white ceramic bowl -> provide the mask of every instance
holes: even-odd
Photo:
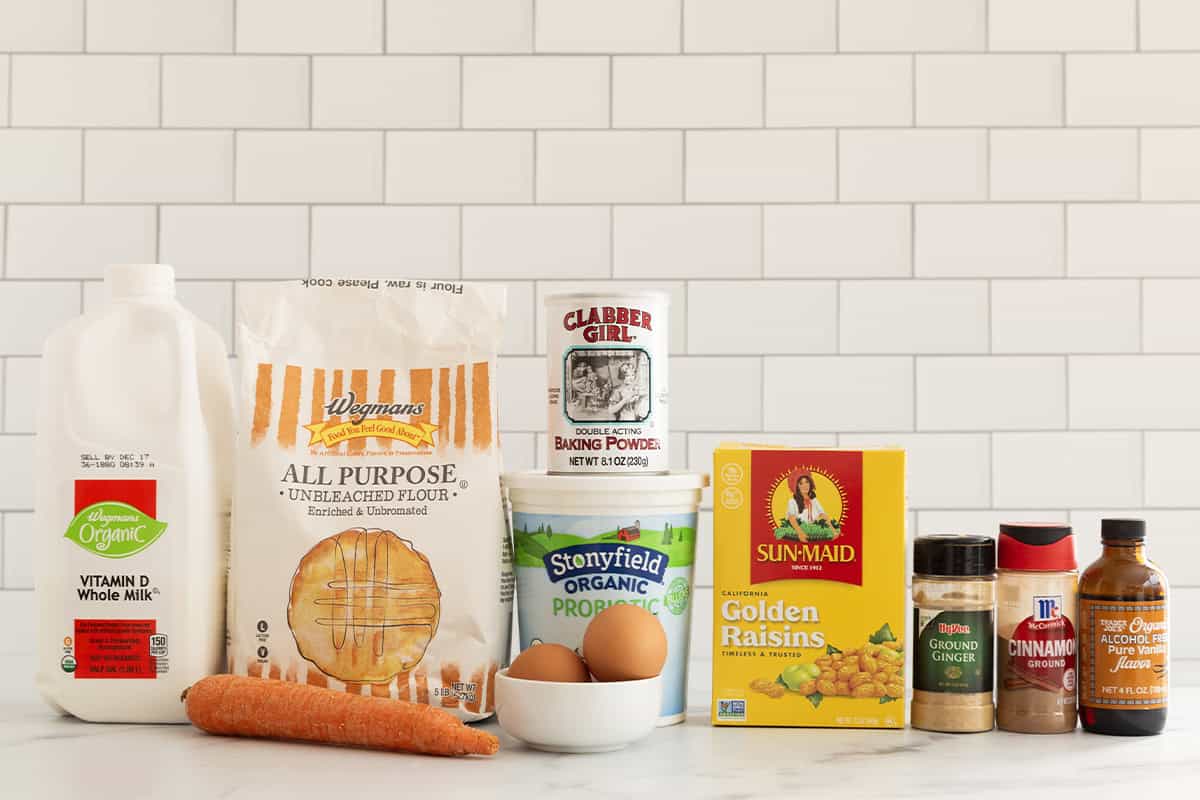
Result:
[[[506,669],[498,672],[496,678],[496,713],[500,725],[507,733],[537,749],[555,752],[588,753],[618,750],[645,737],[655,729],[662,702],[662,676],[635,681],[578,683],[535,681],[508,677]]]

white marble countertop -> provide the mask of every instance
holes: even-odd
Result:
[[[707,664],[696,664],[691,713],[686,724],[657,730],[644,742],[623,752],[594,755],[553,755],[530,750],[501,732],[501,752],[492,758],[446,759],[214,737],[185,726],[95,725],[57,716],[41,703],[32,685],[32,658],[0,655],[0,798],[71,798],[136,800],[140,798],[382,798],[593,798],[839,798],[1020,798],[1193,797],[1200,780],[1200,688],[1186,687],[1173,692],[1168,730],[1161,736],[1129,739],[1085,734],[1026,736],[998,732],[959,736],[915,731],[861,731],[711,728],[707,722]]]

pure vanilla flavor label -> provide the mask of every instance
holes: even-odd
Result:
[[[1084,598],[1080,600],[1079,610],[1081,623],[1080,646],[1087,657],[1083,661],[1084,670],[1081,676],[1080,704],[1094,708],[1157,709],[1166,707],[1168,686],[1167,675],[1168,649],[1167,607],[1164,600],[1127,602]]]

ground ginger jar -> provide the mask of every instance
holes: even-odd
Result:
[[[913,653],[913,692],[911,706],[911,723],[914,728],[942,732],[963,733],[991,731],[994,720],[993,691],[993,656],[995,601],[995,541],[989,536],[953,534],[937,534],[919,537],[914,541],[913,626],[916,643]]]

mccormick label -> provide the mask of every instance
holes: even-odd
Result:
[[[547,323],[549,471],[557,473],[656,473],[668,470],[667,434],[668,426],[667,400],[668,300],[664,294],[650,292],[625,295],[573,294],[546,298]]]
[[[1166,602],[1162,600],[1127,602],[1082,598],[1078,609],[1082,623],[1080,643],[1083,653],[1079,705],[1095,708],[1156,709],[1165,707],[1167,700],[1168,631]]]
[[[1032,599],[1031,613],[1017,625],[1008,640],[1000,639],[1005,689],[1014,690],[1025,688],[1062,694],[1064,704],[1073,706],[1077,680],[1076,669],[1076,631],[1073,623],[1064,610],[1062,595],[1034,595]]]

